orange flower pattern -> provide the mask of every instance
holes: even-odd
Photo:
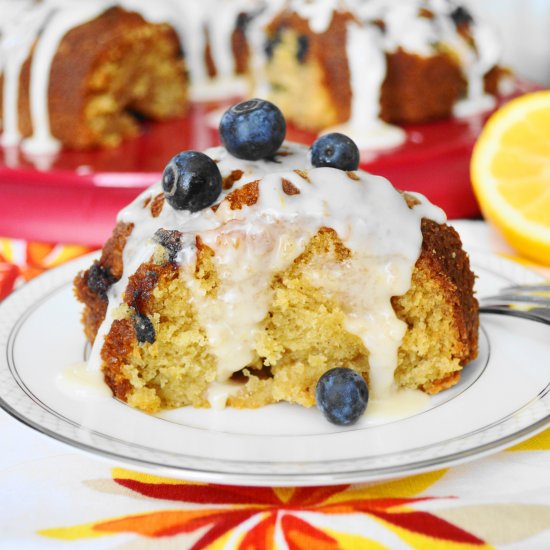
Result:
[[[138,494],[154,499],[185,503],[187,507],[180,509],[167,509],[101,520],[89,524],[42,530],[41,535],[61,540],[74,540],[129,533],[153,539],[171,537],[186,533],[201,533],[190,549],[199,550],[223,545],[240,530],[244,530],[233,547],[238,550],[251,550],[276,549],[277,530],[290,550],[334,550],[361,546],[377,548],[376,541],[370,547],[368,528],[352,542],[345,543],[349,535],[335,530],[324,519],[331,516],[352,514],[373,520],[414,548],[423,549],[435,548],[462,549],[470,548],[485,549],[491,548],[485,541],[431,512],[415,509],[415,504],[423,501],[448,499],[453,497],[417,496],[444,475],[445,471],[415,476],[404,481],[396,481],[367,486],[353,486],[347,485],[282,489],[228,486],[212,484],[194,484],[115,468],[113,472],[114,482]],[[252,521],[252,525],[246,529],[244,524]],[[326,523],[326,528],[318,526]]]
[[[92,251],[93,249],[86,246],[61,244],[50,244],[10,239],[0,239],[0,301],[6,297],[18,286],[47,270]]]

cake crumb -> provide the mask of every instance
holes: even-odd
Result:
[[[295,195],[300,194],[300,190],[293,184],[288,180],[284,178],[282,178],[282,186],[283,192],[287,195]]]
[[[164,204],[165,196],[164,198],[164,193],[159,193],[153,200],[151,204],[150,209],[152,216],[156,218],[157,217],[161,214]]]

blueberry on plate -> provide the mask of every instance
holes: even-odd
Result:
[[[364,414],[368,400],[368,387],[361,375],[352,369],[339,367],[331,369],[323,374],[316,385],[316,398],[318,407],[328,421],[338,425],[352,425]]]
[[[282,112],[272,103],[259,99],[252,99],[233,106],[225,112],[220,122],[219,131],[222,142],[229,153],[238,158],[251,161],[273,157],[280,147],[284,140],[286,132],[286,123]]]
[[[331,167],[347,171],[352,171],[358,169],[360,156],[358,148],[354,141],[342,134],[338,133],[331,133],[319,137],[313,144],[311,148],[311,162],[314,167]]]
[[[193,213],[208,207],[216,201],[222,190],[222,176],[215,162],[209,157],[201,152],[187,151],[178,154],[171,159],[164,171],[162,178],[162,185],[165,197],[169,204],[176,210],[188,210]]]

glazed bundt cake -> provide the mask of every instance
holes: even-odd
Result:
[[[23,139],[23,149],[30,153],[53,152],[61,146],[77,149],[117,145],[125,138],[137,134],[139,119],[163,120],[183,115],[188,107],[190,98],[230,97],[235,94],[244,95],[246,86],[241,77],[248,68],[248,44],[244,35],[250,18],[243,9],[251,4],[246,0],[225,0],[212,9],[213,2],[184,2],[133,0],[81,0],[77,2],[58,0],[27,1],[21,0],[1,0],[2,19],[0,23],[0,123],[3,145],[16,145]],[[193,89],[189,91],[189,81],[193,81]]]
[[[500,46],[489,28],[473,19],[468,10],[450,0],[210,0],[185,2],[133,0],[64,0],[0,0],[0,7],[7,15],[0,23],[0,118],[5,146],[16,144],[22,139],[26,152],[48,152],[62,146],[79,149],[116,145],[139,130],[136,120],[143,117],[161,120],[183,114],[191,100],[222,99],[249,94],[273,100],[295,126],[317,132],[343,123],[363,148],[396,146],[404,140],[405,132],[380,123],[417,123],[491,108],[504,73],[498,66]]]
[[[489,28],[474,19],[464,7],[448,0],[377,0],[314,3],[298,0],[293,0],[271,18],[266,26],[268,39],[265,54],[265,74],[259,73],[268,99],[279,105],[289,120],[301,127],[316,131],[344,123],[353,128],[367,127],[378,119],[391,123],[419,123],[474,111],[494,106],[500,78],[504,73],[498,66],[500,51],[498,40]]]
[[[434,394],[458,382],[462,367],[477,356],[478,305],[473,293],[474,277],[456,231],[445,224],[445,214],[420,195],[397,192],[386,179],[357,170],[358,152],[352,141],[336,133],[315,143],[311,152],[303,146],[270,138],[281,122],[267,102],[253,100],[232,108],[220,126],[225,147],[178,154],[167,167],[162,181],[148,189],[119,214],[117,226],[97,261],[74,279],[76,296],[84,304],[83,323],[87,339],[94,343],[89,368],[101,369],[115,397],[148,412],[187,405],[206,406],[257,407],[281,401],[314,406],[316,383],[325,372],[337,367],[352,369],[367,381],[372,399],[382,399],[404,387]],[[253,137],[262,124],[268,128]]]
[[[117,7],[106,8],[103,1],[93,2],[85,1],[72,3],[44,2],[31,6],[15,24],[7,38],[17,36],[12,45],[6,40],[0,85],[0,112],[3,129],[3,143],[10,145],[25,137],[24,148],[31,152],[54,151],[59,142],[67,147],[80,149],[98,146],[113,146],[137,132],[136,116],[160,120],[182,115],[187,109],[187,76],[178,36],[168,24],[147,22],[140,14]]]

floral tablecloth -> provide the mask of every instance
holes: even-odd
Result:
[[[197,549],[283,550],[382,549],[550,549],[550,429],[508,450],[468,464],[393,481],[366,485],[301,488],[257,488],[191,483],[144,474],[83,454],[37,433],[0,411],[0,549],[40,548]],[[83,246],[55,245],[0,239],[0,300],[31,277],[89,251]],[[457,222],[467,250],[482,249],[512,255],[498,237],[483,222]]]

